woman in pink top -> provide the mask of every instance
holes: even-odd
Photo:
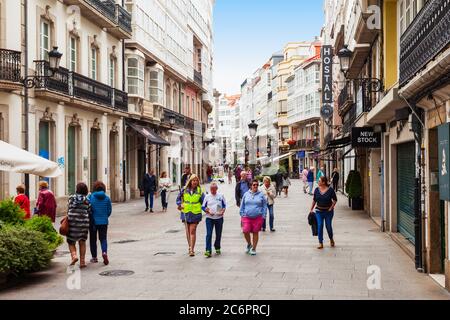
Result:
[[[49,189],[48,183],[45,181],[41,181],[39,184],[39,195],[36,204],[35,214],[39,216],[47,216],[51,219],[53,223],[55,223],[56,217],[56,210],[57,206],[55,197],[53,193]]]
[[[307,193],[308,183],[307,178],[308,174],[308,170],[305,168],[302,172],[303,189],[303,190],[305,194]]]

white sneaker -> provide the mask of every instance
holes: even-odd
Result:
[[[250,245],[248,245],[246,249],[246,254],[250,254],[251,250],[252,250],[252,246]]]
[[[256,256],[257,255],[256,250],[255,250],[252,248],[249,253],[249,255],[254,256]]]

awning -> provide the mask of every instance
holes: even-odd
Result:
[[[271,161],[274,162],[282,160],[288,158],[293,155],[295,154],[291,152],[292,153],[288,153],[277,157],[272,159]]]
[[[330,141],[327,146],[327,150],[332,149],[338,149],[343,148],[351,144],[352,142],[351,137],[349,136],[343,138]]]
[[[0,140],[0,171],[12,172],[26,174],[31,174],[42,177],[54,178],[62,175],[62,172],[57,163],[53,162],[41,157]]]
[[[167,141],[158,135],[152,130],[148,128],[136,124],[128,123],[127,124],[127,125],[134,129],[137,132],[146,138],[151,144],[165,146],[170,146],[171,144]]]

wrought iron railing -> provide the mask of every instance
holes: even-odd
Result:
[[[298,140],[295,145],[292,146],[292,149],[313,149],[317,148],[320,144],[320,140],[317,138],[313,138],[315,139],[306,139]]]
[[[21,52],[10,50],[0,49],[0,80],[6,81],[17,82],[21,82]]]
[[[167,125],[171,125],[171,118],[173,118],[176,120],[175,121],[174,125],[178,127],[184,127],[185,125],[185,117],[182,115],[176,112],[166,108],[163,108],[163,117],[162,122],[166,124]]]
[[[354,103],[352,90],[353,88],[350,82],[347,82],[345,86],[341,91],[338,98],[338,105],[339,113],[342,113],[344,109],[348,106],[349,103]]]
[[[201,73],[196,70],[194,70],[194,81],[201,86],[203,86],[203,77]]]
[[[356,110],[356,106],[355,103],[347,113],[344,118],[343,124],[342,131],[344,135],[351,132],[352,127],[353,127],[357,117]]]
[[[35,61],[36,67],[36,89],[46,89],[60,93],[68,95],[70,94],[69,89],[69,71],[64,68],[59,68],[52,77],[48,77],[50,76],[49,62],[41,60],[39,61]]]
[[[104,16],[108,18],[108,19],[112,21],[116,21],[116,5],[114,1],[112,0],[88,0],[86,1],[90,4]]]
[[[36,65],[36,74],[39,80],[36,84],[36,89],[43,89],[63,94],[72,97],[106,106],[107,107],[124,111],[128,111],[128,93],[113,88],[107,85],[77,73],[71,72],[64,68],[60,68],[52,77],[49,69],[49,65],[47,61],[35,61]]]
[[[128,94],[125,92],[117,89],[113,89],[114,95],[115,108],[127,112],[128,110]]]
[[[404,86],[420,71],[443,50],[449,46],[450,42],[450,0],[428,0],[408,28],[401,37],[400,44],[400,86]]]
[[[113,106],[113,88],[109,86],[84,76],[76,73],[72,73],[73,85],[73,95],[78,98],[88,100],[95,102],[99,104],[103,104],[109,106]]]
[[[117,14],[117,22],[120,28],[126,31],[127,32],[132,33],[132,28],[131,23],[132,17],[130,13],[123,7],[122,6],[117,4],[116,6]]]

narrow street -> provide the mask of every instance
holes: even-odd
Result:
[[[275,210],[276,218],[276,232],[262,234],[258,255],[254,257],[245,255],[243,238],[240,232],[239,214],[234,202],[233,187],[226,185],[220,186],[231,206],[227,212],[223,243],[223,256],[207,259],[203,256],[205,228],[204,223],[200,224],[196,258],[188,258],[184,229],[175,210],[175,194],[171,195],[169,212],[165,214],[159,213],[160,205],[157,199],[157,214],[144,214],[142,202],[135,202],[116,205],[112,216],[109,237],[111,265],[107,266],[90,264],[81,273],[81,290],[69,290],[66,286],[67,279],[66,268],[70,260],[66,243],[59,249],[51,269],[44,272],[28,276],[26,280],[0,292],[0,300],[11,299],[182,299],[249,299],[253,300],[286,299],[450,299],[450,295],[427,275],[416,273],[412,260],[391,240],[388,234],[383,234],[369,218],[361,213],[349,211],[345,197],[340,198],[334,223],[337,247],[331,250],[327,241],[325,251],[316,250],[317,239],[312,237],[307,218],[311,198],[302,193],[300,182],[294,181],[289,198],[277,199]],[[368,290],[366,283],[368,277],[367,266],[375,265],[381,268],[382,290]],[[99,275],[102,271],[123,270],[134,271],[133,275],[118,277],[107,277]]]

